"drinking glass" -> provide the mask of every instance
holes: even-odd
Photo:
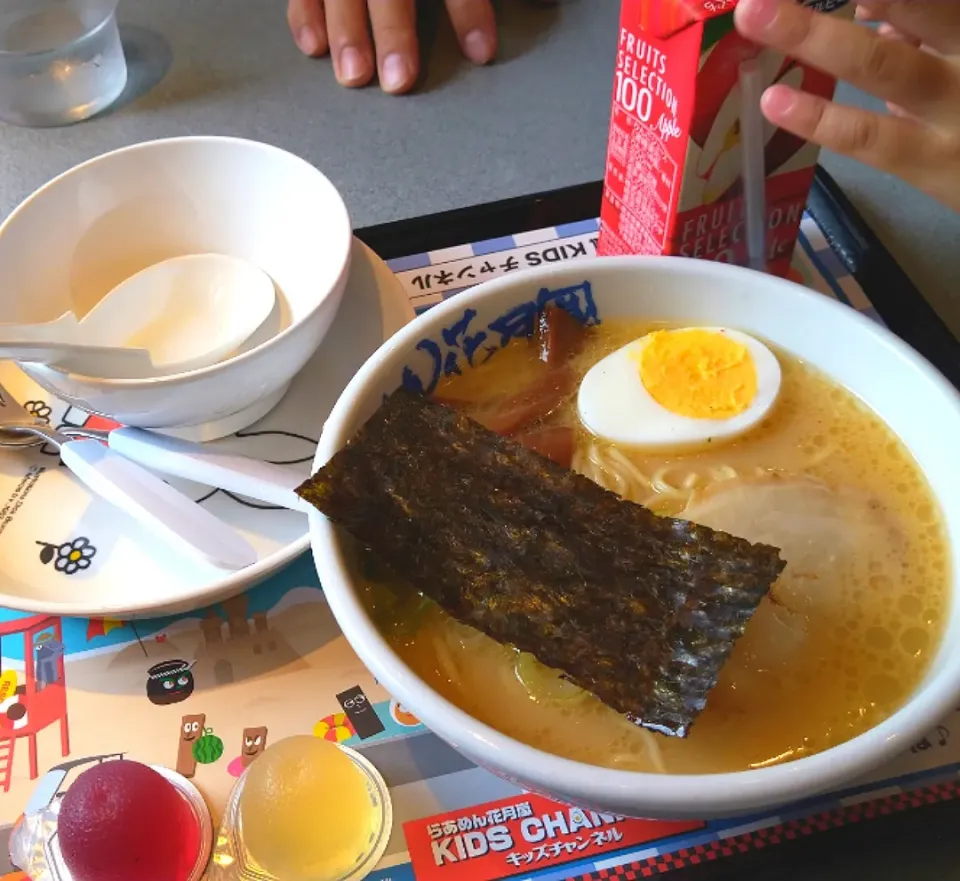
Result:
[[[110,106],[121,94],[126,84],[127,68],[116,20],[117,0],[0,0],[0,119],[22,126],[57,126],[83,120]]]

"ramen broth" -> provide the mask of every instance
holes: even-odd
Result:
[[[676,773],[712,773],[762,767],[810,755],[855,737],[895,712],[919,684],[939,644],[948,600],[947,545],[936,502],[919,468],[891,430],[852,395],[809,366],[779,351],[783,379],[778,404],[759,427],[737,440],[679,455],[610,445],[590,436],[580,426],[575,404],[579,378],[603,356],[656,328],[648,323],[608,321],[592,330],[585,347],[570,364],[576,377],[569,399],[549,417],[549,424],[575,427],[573,468],[614,491],[661,513],[683,516],[743,537],[780,546],[788,567],[748,625],[687,739],[663,737],[643,730],[535,660],[447,617],[436,605],[393,585],[387,589],[374,578],[367,583],[367,599],[379,624],[404,662],[434,689],[475,718],[520,741],[567,758],[620,769]],[[544,368],[534,346],[516,340],[483,365],[444,380],[436,395],[450,401],[469,402],[467,411],[481,420],[497,398],[535,379]]]

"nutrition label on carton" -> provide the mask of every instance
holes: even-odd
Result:
[[[611,142],[606,169],[605,194],[608,201],[617,207],[619,218],[614,231],[622,246],[622,253],[660,254],[666,248],[669,226],[668,220],[678,180],[678,166],[666,146],[661,132],[644,124],[620,107],[614,106],[611,127]]]
[[[658,253],[666,244],[668,211],[672,201],[677,178],[677,166],[657,134],[644,126],[634,123],[630,141],[630,149],[625,177],[623,205],[640,223],[643,234],[643,245]],[[632,122],[628,117],[625,121],[628,125]],[[622,234],[625,225],[621,219]]]
[[[668,250],[673,218],[682,181],[681,168],[686,151],[686,116],[689,110],[690,77],[683,64],[684,52],[694,58],[698,47],[690,35],[680,35],[678,47],[670,47],[666,41],[641,36],[622,26],[615,72],[614,93],[605,179],[602,245],[601,251],[606,254],[623,253],[658,254]]]

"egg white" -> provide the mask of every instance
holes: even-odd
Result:
[[[613,443],[654,448],[691,446],[734,438],[752,429],[767,415],[777,399],[781,383],[781,370],[777,358],[765,345],[747,334],[724,328],[685,328],[720,333],[746,347],[753,359],[757,378],[757,393],[745,412],[726,419],[700,419],[678,415],[661,406],[646,389],[641,380],[639,356],[650,341],[649,335],[632,342],[602,359],[588,371],[581,383],[578,394],[578,411],[584,426],[595,435]]]

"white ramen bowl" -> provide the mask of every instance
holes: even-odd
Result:
[[[960,569],[960,476],[955,447],[960,431],[960,395],[934,368],[894,335],[848,307],[789,282],[723,264],[659,256],[604,259],[517,274],[489,282],[441,303],[403,329],[374,354],[346,388],[325,425],[315,460],[316,469],[342,447],[410,370],[429,391],[436,365],[450,353],[463,360],[464,352],[445,343],[443,332],[474,311],[466,337],[482,332],[493,346],[501,341],[489,325],[526,303],[518,314],[533,315],[539,300],[560,298],[580,309],[595,307],[601,320],[617,317],[736,328],[756,334],[820,369],[868,404],[906,444],[929,479],[938,498],[952,551],[953,593],[941,647],[923,681],[902,708],[884,722],[851,741],[810,757],[762,769],[711,775],[662,775],[607,769],[565,759],[519,742],[468,716],[416,676],[391,649],[372,622],[358,594],[359,577],[339,531],[320,513],[311,513],[311,533],[316,566],[332,610],[355,651],[385,688],[440,736],[473,761],[526,788],[584,807],[648,818],[705,819],[776,806],[841,786],[903,752],[960,704],[960,605],[956,601],[956,574]],[[498,323],[521,329],[522,320]]]
[[[294,377],[319,347],[337,312],[348,277],[352,238],[347,208],[330,180],[306,161],[274,146],[238,138],[196,136],[149,141],[100,155],[51,180],[21,203],[0,227],[0,264],[3,268],[0,324],[51,321],[70,308],[82,316],[124,279],[157,262],[181,255],[214,252],[241,258],[263,269],[273,280],[279,294],[274,312],[234,356],[202,369],[149,379],[109,379],[82,375],[52,366],[22,365],[26,373],[48,392],[71,404],[138,428],[177,430],[203,440],[232,433],[258,420],[279,402]]]

